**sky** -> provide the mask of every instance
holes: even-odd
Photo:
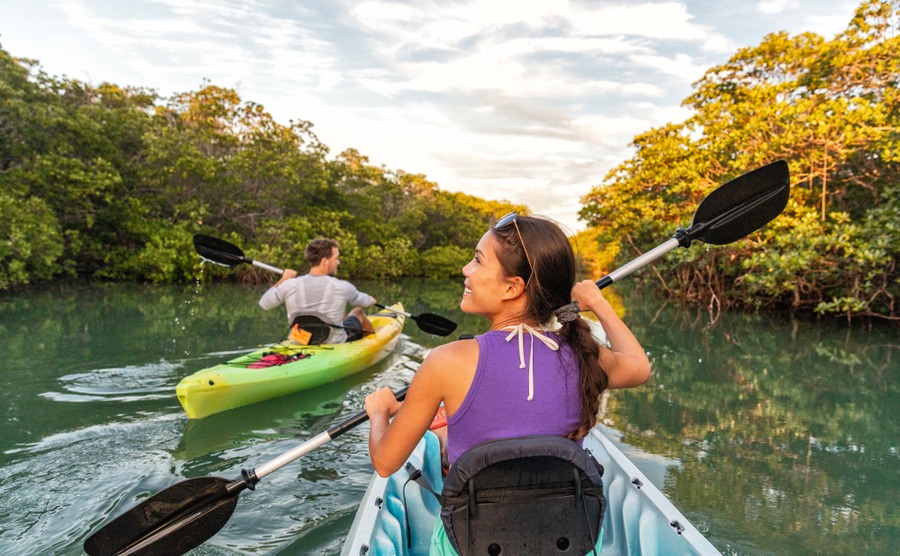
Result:
[[[0,5],[0,47],[16,57],[36,59],[47,73],[88,82],[150,88],[164,97],[200,89],[206,81],[237,90],[243,100],[262,104],[278,121],[307,120],[332,157],[353,147],[377,167],[425,176],[444,190],[527,205],[532,212],[553,218],[573,233],[586,227],[578,218],[580,200],[615,167],[632,156],[631,139],[643,132],[690,116],[680,104],[708,68],[725,62],[741,47],[757,45],[767,34],[815,32],[829,40],[845,28],[859,2],[838,0],[685,0],[681,1],[557,0],[384,1],[377,0],[1,0]]]

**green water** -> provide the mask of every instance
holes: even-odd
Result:
[[[255,303],[265,286],[207,285],[186,287],[75,285],[42,287],[0,296],[0,342],[6,355],[0,385],[0,554],[81,554],[82,541],[108,519],[150,495],[188,477],[214,475],[229,478],[267,462],[359,410],[365,395],[378,385],[405,385],[428,349],[444,341],[424,334],[410,321],[396,353],[372,369],[332,385],[189,422],[173,395],[181,377],[281,337],[285,318],[280,311],[262,312]],[[723,313],[714,322],[709,314],[631,295],[622,301],[627,320],[652,357],[655,377],[638,389],[611,392],[604,400],[602,422],[623,444],[627,454],[724,554],[893,554],[900,539],[898,425],[900,360],[897,329],[792,320],[787,317]],[[222,531],[192,554],[338,554],[372,471],[366,455],[366,426],[338,438],[265,478],[255,492],[243,492],[234,515]],[[459,332],[482,332],[483,322],[456,310],[462,284],[411,282],[360,285],[384,303],[400,300],[414,313],[435,312],[461,323]]]

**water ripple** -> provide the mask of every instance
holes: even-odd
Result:
[[[69,374],[59,377],[58,381],[63,391],[49,391],[38,394],[44,398],[60,402],[80,403],[101,401],[114,402],[131,402],[161,399],[171,397],[174,386],[180,378],[180,370],[184,367],[184,363],[161,360],[155,363],[97,369],[85,372]]]
[[[181,415],[170,413],[151,417],[143,416],[141,421],[120,423],[101,424],[70,431],[49,435],[37,442],[4,451],[5,454],[28,453],[38,453],[67,447],[82,443],[106,438],[113,439],[117,441],[131,437],[153,424],[164,422],[182,421]]]

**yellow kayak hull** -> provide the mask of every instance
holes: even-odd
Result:
[[[176,388],[176,396],[190,419],[200,419],[216,413],[319,386],[357,373],[381,361],[391,353],[399,340],[405,321],[404,315],[383,311],[369,317],[375,329],[375,333],[353,342],[315,346],[303,346],[287,342],[271,345],[216,366],[199,371],[182,379]],[[247,367],[271,353],[293,356],[303,354],[304,358],[289,363],[262,368]],[[398,303],[390,307],[401,312],[404,308]]]

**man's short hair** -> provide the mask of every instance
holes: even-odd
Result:
[[[317,238],[310,241],[305,248],[305,258],[311,267],[315,267],[325,258],[330,258],[334,252],[339,246],[336,240],[329,238]]]

